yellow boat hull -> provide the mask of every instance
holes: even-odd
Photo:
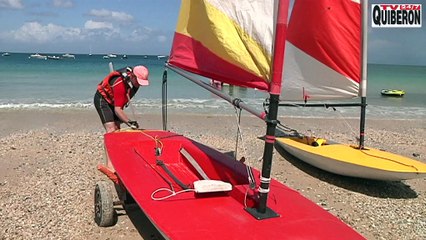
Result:
[[[381,92],[382,95],[387,96],[401,97],[405,95],[405,91],[403,90],[397,90],[387,89],[383,89]]]
[[[317,146],[310,145],[305,141],[301,141],[300,138],[290,137],[276,137],[277,144],[292,155],[309,164],[326,171],[341,175],[369,179],[389,181],[397,181],[409,179],[426,177],[426,164],[406,157],[373,148],[359,149],[353,146],[337,143],[328,144]]]

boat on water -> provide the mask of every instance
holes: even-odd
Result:
[[[397,97],[401,97],[405,95],[405,91],[404,90],[388,89],[382,89],[381,91],[381,95],[386,96]]]
[[[54,60],[58,60],[63,59],[61,57],[52,55],[53,56],[48,55],[47,58],[48,59]]]
[[[282,75],[285,68],[283,64],[289,0],[271,1],[241,1],[237,4],[229,4],[229,0],[197,0],[182,2],[169,60],[163,76],[163,86],[167,89],[167,70],[173,71],[187,79],[221,97],[238,108],[248,111],[265,123],[266,133],[261,171],[256,169],[226,154],[195,140],[167,130],[167,91],[163,91],[163,130],[126,129],[104,135],[105,152],[115,169],[122,202],[135,201],[157,231],[153,238],[170,239],[366,239],[338,218],[301,194],[271,177],[272,157],[275,140],[275,132]],[[236,86],[260,89],[269,92],[270,102],[267,110],[259,111],[238,99],[233,98],[214,88],[197,76],[213,79]],[[114,225],[114,213],[112,196],[106,182],[98,182],[95,189],[95,221],[100,226]],[[241,41],[229,41],[236,38]]]
[[[398,181],[426,176],[426,164],[411,158],[364,146],[364,137],[367,100],[366,96],[367,76],[367,44],[362,44],[367,42],[367,14],[368,10],[365,1],[363,7],[354,1],[335,1],[329,6],[322,1],[295,1],[293,11],[302,12],[306,9],[323,9],[323,11],[313,12],[305,11],[305,14],[292,15],[289,22],[285,63],[292,68],[286,70],[286,75],[283,82],[282,107],[318,107],[327,108],[350,107],[360,107],[358,144],[354,146],[315,136],[303,134],[285,127],[277,136],[277,147],[282,148],[299,160],[331,173],[352,177],[388,181]],[[340,99],[355,99],[361,96],[355,103],[339,102]],[[400,97],[402,92],[395,93]],[[318,26],[328,26],[322,29]]]
[[[47,60],[47,56],[39,54],[40,53],[35,53],[37,54],[31,54],[28,58],[40,59]]]
[[[62,57],[65,58],[70,58],[75,59],[75,55],[67,53],[65,54],[63,54]]]
[[[103,59],[116,58],[117,58],[117,55],[115,54],[106,54],[108,55],[104,55],[103,58]]]
[[[11,56],[11,54],[7,52],[5,52],[1,54],[3,55],[1,56]]]

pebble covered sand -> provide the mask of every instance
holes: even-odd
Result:
[[[103,160],[103,130],[94,112],[82,111],[77,113],[61,112],[1,111],[0,128],[0,239],[133,239],[150,238],[143,235],[144,225],[137,219],[138,208],[117,209],[119,213],[117,225],[103,229],[94,223],[93,196],[95,183],[107,178],[96,170],[97,163]],[[295,189],[354,228],[368,239],[426,239],[426,178],[422,178],[398,182],[384,182],[343,177],[325,172],[295,160],[278,149],[274,153],[273,171],[272,176],[290,187]],[[426,120],[407,121],[367,120],[367,146],[383,149],[426,162]],[[223,151],[234,151],[236,131],[235,118],[226,116],[219,119],[228,127],[218,127],[216,117],[175,115],[169,118],[171,129]],[[286,124],[302,132],[333,139],[340,142],[355,143],[346,123],[342,121],[332,124],[331,120],[320,120],[321,126],[316,119],[284,119]],[[263,152],[263,142],[257,138],[265,134],[265,124],[256,118],[248,117],[242,119],[242,127],[245,149],[238,150],[255,166],[260,167],[259,159]],[[139,121],[144,128],[159,128],[160,117],[153,115],[141,116]],[[350,125],[357,127],[356,122],[350,121]],[[323,127],[333,125],[332,129]]]

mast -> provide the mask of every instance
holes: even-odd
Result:
[[[360,125],[359,146],[359,150],[364,148],[365,126],[366,110],[367,102],[366,104],[367,82],[367,45],[368,37],[367,39],[368,9],[368,0],[363,0],[365,1],[361,1],[362,21],[361,27],[362,39],[361,44],[362,52],[361,75],[360,89],[361,93],[361,104]]]
[[[259,190],[259,202],[257,208],[247,208],[245,209],[257,219],[265,219],[280,216],[276,213],[267,207],[267,202],[271,177],[270,177],[272,165],[272,157],[275,140],[275,131],[277,123],[277,119],[279,102],[279,98],[281,91],[281,86],[283,70],[287,24],[289,0],[281,0],[275,2],[276,16],[277,16],[275,24],[275,34],[273,54],[272,77],[269,89],[270,97],[270,103],[268,113],[266,120],[267,126],[265,140],[265,144],[263,156],[262,172],[261,173]]]

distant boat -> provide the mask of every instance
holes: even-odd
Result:
[[[157,56],[158,60],[168,57],[167,56],[161,55],[159,55]]]
[[[405,91],[403,90],[388,89],[385,89],[381,90],[381,95],[385,96],[400,97],[401,97],[405,95]]]
[[[59,60],[62,58],[58,56],[47,56],[48,59],[55,60]]]
[[[127,55],[123,55],[122,58],[123,59],[127,59]]]
[[[67,58],[71,58],[75,59],[75,55],[67,53],[65,54],[63,54],[62,57]]]
[[[41,59],[47,60],[47,56],[39,54],[40,53],[35,53],[37,54],[32,54],[28,57],[30,58]]]
[[[10,56],[10,54],[6,52],[1,55],[3,56]]]
[[[103,58],[104,59],[115,58],[118,56],[115,54],[106,54],[108,55],[104,55]]]

